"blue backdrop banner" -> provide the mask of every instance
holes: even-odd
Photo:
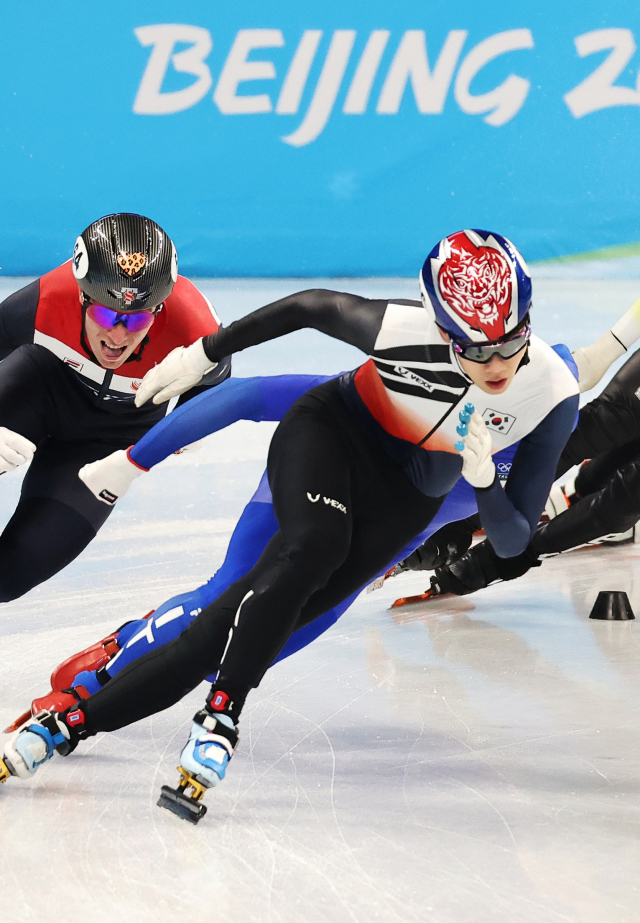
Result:
[[[2,100],[0,270],[4,274],[39,274],[68,257],[78,232],[103,213],[125,210],[143,212],[161,223],[176,242],[183,272],[194,275],[415,275],[428,250],[444,234],[463,227],[491,228],[511,238],[530,261],[639,241],[640,151],[640,6],[636,0],[581,0],[444,4],[422,0],[368,1],[243,0],[232,5],[208,0],[112,0],[108,3],[74,4],[64,0],[3,4]]]

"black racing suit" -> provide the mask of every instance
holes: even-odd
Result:
[[[429,523],[461,473],[460,454],[445,448],[455,435],[455,412],[471,395],[476,402],[484,399],[461,374],[452,350],[444,346],[433,321],[419,303],[374,301],[334,292],[306,292],[259,310],[203,342],[211,359],[307,325],[369,351],[372,358],[359,369],[317,387],[298,400],[285,415],[271,442],[267,470],[279,528],[254,568],[205,608],[178,638],[129,664],[82,705],[86,733],[115,729],[170,706],[212,673],[219,673],[208,700],[220,697],[225,711],[236,721],[249,689],[256,686],[292,632],[329,609],[366,583]],[[522,436],[512,434],[520,444],[514,458],[507,491],[496,482],[475,492],[484,525],[505,547],[517,541],[521,529],[527,528],[526,545],[544,504],[560,453],[576,417],[577,391],[576,381],[558,356],[545,344],[535,346],[530,363],[517,373],[511,397]],[[442,425],[451,425],[452,438],[432,423],[435,412]],[[549,376],[557,375],[558,389],[553,392]],[[512,416],[505,396],[499,408]],[[422,448],[435,433],[435,447]],[[537,417],[526,420],[527,407]],[[535,388],[540,400],[530,400]]]
[[[23,481],[19,503],[0,537],[0,602],[15,599],[61,570],[87,546],[113,509],[95,498],[78,477],[80,467],[133,444],[167,413],[168,404],[134,407],[135,387],[150,361],[158,361],[180,342],[187,346],[205,330],[217,329],[218,324],[205,298],[185,279],[178,277],[177,285],[147,337],[116,374],[102,369],[87,350],[77,284],[67,263],[3,300],[0,309],[0,425],[29,439],[37,448]],[[228,377],[231,363],[227,358],[201,386],[211,387]],[[182,402],[200,391],[201,387],[182,396]]]

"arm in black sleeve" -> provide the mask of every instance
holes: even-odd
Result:
[[[600,396],[596,398],[580,410],[578,424],[561,455],[556,474],[558,478],[575,464],[579,464],[585,459],[594,458],[602,453],[618,447],[640,436],[640,399],[637,395],[640,385],[640,350],[637,350],[619,370]]]
[[[536,426],[534,430],[522,439],[515,454],[505,490],[501,489],[497,478],[489,488],[475,490],[481,522],[490,541],[499,557],[514,557],[525,550],[535,530],[549,493],[560,454],[571,432],[578,406],[578,394],[564,399]]]
[[[212,371],[203,376],[198,385],[185,392],[180,396],[176,406],[180,406],[193,398],[226,380],[231,374],[231,356],[225,356],[216,366]]]
[[[3,359],[21,345],[33,342],[36,316],[39,298],[39,279],[8,296],[0,305],[0,359]]]
[[[303,328],[312,328],[356,347],[367,353],[372,353],[388,301],[384,300],[371,300],[350,294],[317,289],[300,292],[279,300],[255,311],[203,339],[204,352],[213,361],[218,361],[223,357]]]

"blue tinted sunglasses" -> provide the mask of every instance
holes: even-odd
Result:
[[[142,331],[149,328],[153,322],[154,318],[154,311],[120,312],[99,304],[90,304],[87,308],[87,313],[90,318],[100,326],[106,329],[112,329],[116,324],[121,323],[125,326],[128,331],[133,333]]]

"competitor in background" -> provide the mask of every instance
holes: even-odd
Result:
[[[507,559],[499,558],[488,540],[478,544],[457,559],[436,565],[428,598],[446,594],[464,595],[498,582],[515,579],[541,564],[540,557],[562,552],[611,534],[625,534],[640,520],[640,349],[622,366],[601,394],[581,409],[578,424],[561,455],[556,473],[558,479],[575,465],[581,464],[579,471],[564,487],[554,486],[545,510],[550,520],[540,524],[526,550],[520,555]],[[607,363],[622,354],[621,344],[627,344],[625,351],[640,335],[640,300],[595,344],[574,354],[578,364],[582,363],[580,380],[581,390],[591,389],[604,372]],[[418,550],[397,569],[422,569],[419,558],[427,556]],[[460,528],[466,535],[469,527],[461,522]],[[451,529],[455,533],[459,527],[452,524]]]
[[[132,444],[168,412],[168,402],[139,409],[133,401],[144,374],[175,348],[217,331],[220,323],[207,299],[186,279],[178,275],[176,249],[164,231],[151,219],[131,214],[114,214],[92,223],[77,239],[72,259],[5,299],[0,308],[0,475],[31,460],[16,509],[0,537],[0,602],[15,599],[61,570],[85,548],[110,514],[110,507],[96,499],[76,475],[79,467]],[[225,379],[231,371],[228,357],[181,398],[181,402]]]
[[[431,252],[420,275],[423,303],[370,300],[328,291],[303,292],[258,310],[225,330],[174,353],[148,375],[136,399],[162,401],[197,384],[203,371],[225,355],[304,327],[312,327],[360,348],[371,357],[363,366],[304,395],[285,416],[272,440],[267,467],[279,529],[254,568],[202,611],[176,640],[134,661],[92,697],[82,701],[72,694],[64,711],[41,714],[5,746],[9,771],[28,776],[55,751],[69,752],[82,737],[121,727],[173,704],[213,672],[217,674],[204,708],[198,712],[181,759],[186,774],[201,790],[221,780],[238,739],[236,724],[246,696],[281,650],[299,618],[315,617],[343,600],[369,580],[431,522],[461,473],[474,489],[483,526],[501,555],[515,555],[527,546],[547,496],[559,457],[577,413],[577,383],[559,356],[529,332],[531,281],[523,260],[508,240],[485,231],[464,231],[444,239]],[[492,452],[519,442],[505,491],[498,482]],[[506,425],[490,434],[485,423],[497,402]]]

